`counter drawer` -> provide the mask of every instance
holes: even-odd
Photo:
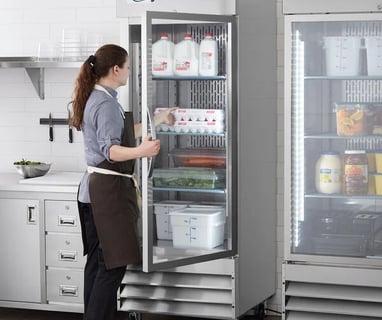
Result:
[[[76,201],[58,201],[46,200],[45,203],[45,215],[46,231],[69,232],[80,233],[81,231],[78,209]]]
[[[84,278],[82,270],[68,270],[64,269],[60,270],[52,269],[47,269],[47,297],[48,303],[53,304],[56,302],[61,303],[76,303],[83,304],[83,286]]]
[[[83,255],[83,251],[82,238],[80,234],[52,234],[48,233],[46,236],[46,265],[54,267],[64,267],[83,268],[85,264],[86,259]]]

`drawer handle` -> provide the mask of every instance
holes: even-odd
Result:
[[[76,218],[72,216],[59,216],[58,219],[58,224],[61,226],[75,226],[76,224]]]
[[[36,206],[29,206],[28,204],[27,209],[27,218],[28,224],[36,224]]]
[[[77,251],[72,251],[60,250],[59,253],[59,260],[62,261],[77,261]]]
[[[59,295],[62,296],[69,296],[74,297],[78,296],[78,288],[77,286],[73,286],[61,285],[59,287]]]

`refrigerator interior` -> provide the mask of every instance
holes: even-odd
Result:
[[[169,127],[157,126],[155,135],[161,142],[161,150],[154,160],[153,177],[148,179],[148,212],[153,224],[149,238],[153,241],[153,262],[175,261],[181,259],[225,252],[232,249],[232,180],[231,174],[233,166],[232,157],[232,133],[234,120],[231,115],[231,82],[226,74],[229,67],[230,48],[229,39],[229,23],[162,23],[152,25],[151,33],[152,39],[147,48],[148,56],[147,70],[150,78],[148,92],[148,108],[152,118],[160,108],[176,106],[182,109],[201,111],[206,110],[218,110],[223,117],[224,130],[220,132],[193,132],[189,130],[169,131]],[[161,34],[167,33],[171,42],[179,43],[188,32],[195,42],[200,43],[206,32],[212,33],[218,44],[218,75],[209,77],[151,76],[152,44],[160,39]],[[142,71],[142,62],[141,25],[131,25],[129,30],[132,74],[130,78],[130,103],[139,122],[142,117]],[[168,213],[178,210],[185,210],[191,214],[178,223],[185,216]],[[203,213],[211,214],[208,218],[202,217]],[[178,224],[174,223],[177,218]]]
[[[382,56],[382,21],[334,21],[309,21],[292,23],[292,52],[291,131],[292,144],[291,173],[291,254],[300,254],[366,258],[382,257],[382,202],[380,186],[380,170],[376,165],[382,142],[380,129],[382,125],[382,74],[379,70]],[[341,162],[341,168],[338,174],[340,190],[322,190],[319,186],[326,183],[323,169],[316,167],[321,154],[326,151],[337,152]],[[363,181],[354,181],[349,172],[350,168],[348,150],[356,150],[365,152],[367,172],[364,164],[352,164],[352,168],[362,171]],[[363,183],[366,189],[358,188]]]

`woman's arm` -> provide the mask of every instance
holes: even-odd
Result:
[[[175,121],[174,115],[171,113],[178,108],[177,107],[171,107],[159,113],[154,116],[154,125],[156,126],[160,124],[165,123],[171,125],[173,125]],[[135,138],[137,139],[141,137],[142,135],[142,123],[138,123],[134,125]]]
[[[176,107],[172,107],[159,113],[154,116],[154,124],[155,126],[159,125],[163,123],[166,123],[170,125],[173,125],[175,121],[175,116],[171,113],[178,108]],[[142,135],[142,125],[141,123],[137,123],[134,125],[134,129],[135,139],[139,139]]]
[[[139,146],[135,147],[126,147],[119,145],[112,145],[109,149],[109,159],[116,162],[120,162],[145,157],[150,157],[155,156],[159,153],[160,147],[160,140],[151,140],[150,134],[144,138]]]
[[[138,123],[134,125],[135,138],[138,139],[142,136],[142,124],[140,123]]]

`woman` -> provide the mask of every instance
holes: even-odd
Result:
[[[75,84],[72,103],[73,109],[72,125],[83,132],[86,162],[88,169],[82,180],[79,188],[78,197],[84,252],[87,256],[84,278],[84,320],[111,320],[117,304],[117,292],[128,264],[139,263],[141,258],[136,228],[138,210],[135,180],[132,176],[134,169],[134,160],[143,157],[151,157],[157,155],[160,149],[160,140],[152,141],[150,136],[145,137],[137,147],[135,139],[141,136],[141,124],[134,125],[131,113],[124,112],[117,100],[117,88],[126,84],[130,72],[127,51],[116,45],[104,45],[86,60],[81,68]],[[154,117],[155,124],[165,123],[173,124],[174,118],[171,113],[175,108],[170,108]]]

